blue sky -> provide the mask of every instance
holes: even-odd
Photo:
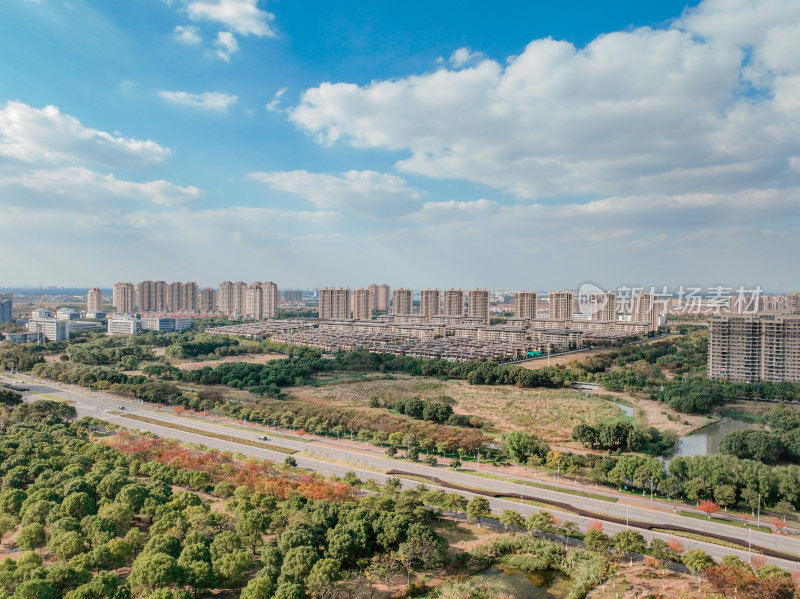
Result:
[[[800,287],[796,267],[800,173],[800,63],[794,39],[800,27],[800,4],[793,0],[707,0],[703,2],[299,2],[252,0],[121,0],[115,1],[9,0],[0,23],[0,253],[0,284],[108,285],[117,280],[191,280],[214,285],[223,279],[275,280],[284,288],[331,284],[359,286],[382,280],[396,286],[573,287],[588,279],[603,285],[758,284],[774,290]]]

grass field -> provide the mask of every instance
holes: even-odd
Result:
[[[444,381],[432,378],[399,376],[390,378],[343,381],[318,387],[293,388],[289,390],[291,395],[301,400],[329,403],[344,407],[366,407],[371,397],[378,397],[384,402],[413,397],[428,399],[448,398],[455,413],[477,416],[492,423],[490,431],[500,433],[516,429],[523,429],[539,434],[551,442],[568,442],[573,427],[580,422],[595,423],[619,417],[623,414],[617,405],[598,397],[588,397],[576,391],[565,389],[522,389],[512,386],[474,386],[462,381]]]

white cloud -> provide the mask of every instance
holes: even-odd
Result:
[[[274,19],[274,15],[258,8],[258,0],[213,0],[209,1],[197,1],[189,3],[187,10],[189,17],[193,20],[207,20],[221,24],[241,35],[251,35],[259,37],[274,37],[275,33],[270,24]]]
[[[200,36],[199,36],[197,28],[193,26],[177,26],[174,30],[173,36],[176,40],[186,44],[197,44],[202,41]]]
[[[365,84],[325,83],[305,91],[289,115],[294,123],[324,144],[346,143],[355,147],[409,152],[397,165],[400,170],[429,177],[463,179],[503,189],[521,198],[597,195],[626,195],[734,192],[748,186],[790,186],[799,180],[789,157],[800,155],[800,116],[796,101],[800,88],[800,54],[791,51],[800,25],[800,4],[793,0],[709,0],[663,31],[645,28],[602,35],[582,49],[551,39],[534,40],[522,53],[503,64],[488,59],[457,70],[441,69],[431,73]],[[455,53],[452,62],[460,64],[471,55],[467,49]]]
[[[206,92],[197,94],[180,91],[158,91],[160,97],[173,104],[223,112],[227,111],[230,106],[238,101],[238,96],[217,92]]]
[[[248,175],[252,179],[266,183],[272,188],[299,196],[311,202],[319,209],[337,211],[361,216],[380,217],[388,217],[407,214],[418,208],[421,203],[420,193],[409,186],[405,180],[399,177],[373,171],[350,171],[335,175],[312,173],[302,170],[281,172],[258,172]]]
[[[38,170],[12,175],[0,175],[0,188],[6,189],[5,196],[0,205],[13,205],[16,200],[27,205],[36,204],[39,208],[54,200],[61,204],[65,199],[82,204],[92,204],[90,211],[109,200],[126,200],[151,202],[158,205],[169,207],[181,205],[199,198],[203,192],[194,186],[182,187],[164,180],[158,180],[140,183],[118,179],[114,174],[103,174],[81,167],[65,167],[51,170]],[[20,188],[26,191],[18,195],[14,193],[13,188]],[[33,198],[29,192],[38,192],[40,198]]]
[[[238,51],[238,42],[231,32],[222,31],[217,34],[215,42],[217,48],[215,55],[226,62],[230,62],[231,55]]]
[[[278,106],[280,100],[287,90],[287,88],[283,87],[277,91],[270,102],[266,104],[265,108],[269,111],[276,112],[283,112]]]
[[[473,52],[469,47],[462,47],[453,52],[450,58],[450,64],[455,68],[461,68],[475,62],[481,58],[482,54],[479,52]]]
[[[55,105],[38,109],[19,102],[8,102],[0,111],[0,165],[12,163],[34,165],[56,165],[77,162],[98,164],[115,167],[136,168],[161,163],[171,154],[171,150],[151,140],[140,140],[122,137],[117,132],[111,133],[86,127],[77,118],[61,113]]]

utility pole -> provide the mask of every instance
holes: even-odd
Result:
[[[556,483],[556,487],[557,491],[559,489],[560,473],[560,462],[561,461],[557,462],[557,470]]]
[[[758,497],[757,516],[757,525],[761,526],[760,525],[760,505],[761,495],[759,492]]]
[[[651,475],[650,480],[650,488],[651,486],[650,493],[650,506],[652,509],[653,505],[653,479]]]
[[[626,505],[626,529],[629,529],[629,505]]]

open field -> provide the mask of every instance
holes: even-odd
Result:
[[[570,353],[561,355],[551,356],[550,361],[550,366],[566,366],[572,362],[581,360],[592,355],[612,353],[615,350],[606,348],[596,348],[583,351]],[[547,357],[545,357],[519,363],[516,365],[533,370],[546,367],[548,363]]]
[[[264,354],[246,354],[234,356],[228,356],[212,360],[199,361],[189,360],[181,360],[170,358],[169,361],[171,365],[182,370],[195,370],[206,367],[213,368],[225,363],[235,363],[242,362],[246,363],[263,364],[274,360],[285,359],[287,355],[279,354],[266,353]]]
[[[343,382],[316,387],[293,388],[289,390],[292,396],[302,400],[329,403],[344,406],[366,407],[374,395],[386,403],[403,398],[439,399],[445,396],[456,414],[476,415],[492,423],[491,431],[499,433],[516,429],[524,429],[539,434],[551,442],[568,442],[573,427],[580,422],[594,423],[622,416],[619,406],[598,397],[588,397],[574,390],[522,389],[512,386],[474,386],[462,381],[442,381],[435,378],[398,376],[387,379]]]

